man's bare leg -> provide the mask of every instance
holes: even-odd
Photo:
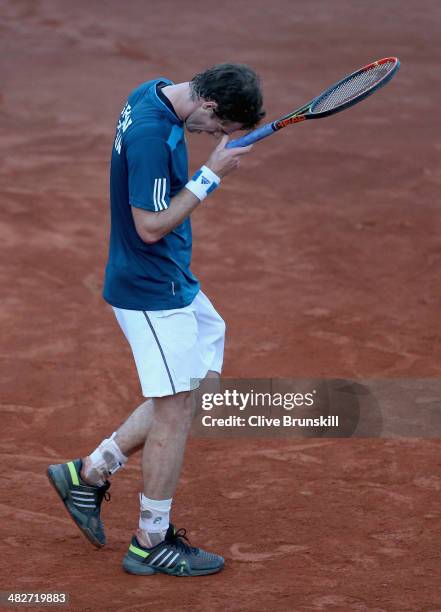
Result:
[[[152,418],[153,406],[153,399],[148,399],[136,408],[123,424],[117,430],[115,440],[125,455],[129,456],[143,448],[150,426]]]
[[[194,414],[195,402],[192,394],[186,392],[164,398],[155,398],[154,403],[154,409],[151,427],[144,446],[142,457],[142,469],[144,488],[144,494],[148,497],[155,499],[171,498],[174,494],[179,476],[188,434]]]
[[[156,499],[160,504],[161,500],[169,502],[169,508],[178,483],[188,435],[194,415],[196,406],[194,395],[190,391],[171,396],[155,399],[153,403],[153,410],[151,424],[144,447],[142,457],[142,468],[144,488],[144,497],[154,503]],[[148,530],[139,528],[137,532],[137,536],[140,543],[148,548],[152,543],[152,537]],[[218,373],[209,371],[206,378],[220,378]]]
[[[153,507],[158,502],[163,504],[162,518],[165,519],[165,526],[161,529],[154,527],[152,523],[142,525],[140,520],[140,528],[137,533],[138,540],[144,546],[149,547],[156,543],[164,537],[168,524],[168,516],[172,500],[177,484],[182,464],[184,452],[188,434],[194,414],[195,404],[194,395],[190,392],[184,392],[171,396],[154,398],[152,420],[142,454],[142,468],[144,487],[144,500],[148,500],[150,506],[141,509],[141,517],[147,515],[150,519],[154,513]]]
[[[145,495],[154,499],[162,499],[171,498],[175,491],[181,468],[186,442],[196,408],[194,395],[190,392],[185,392],[175,395],[155,399],[153,403],[149,430],[144,445],[142,459],[142,469]],[[220,375],[213,371],[208,371],[206,378],[219,379]]]
[[[122,454],[128,457],[139,450],[144,448],[152,420],[153,408],[153,399],[148,399],[138,406],[117,430],[114,439]],[[83,479],[91,484],[95,484],[100,481],[100,476],[94,471],[90,456],[83,457],[83,468],[81,474]],[[219,373],[212,371],[208,371],[206,378],[219,378]]]
[[[124,454],[128,456],[143,448],[145,443],[152,419],[153,405],[152,399],[148,399],[134,410],[124,423],[118,428],[115,440]],[[219,379],[220,375],[216,372],[209,370],[206,376],[207,379]]]
[[[136,408],[116,432],[116,434],[113,439],[122,454],[126,457],[143,448],[147,435],[150,426],[153,406],[152,400],[148,399]],[[90,454],[82,459],[83,465],[81,472],[81,477],[87,482],[91,484],[98,484],[109,477],[107,471],[100,473],[102,471],[99,466],[95,466]]]

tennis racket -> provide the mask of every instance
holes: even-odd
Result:
[[[389,57],[374,62],[350,74],[327,89],[307,104],[283,117],[271,123],[266,124],[254,130],[240,138],[227,143],[226,148],[247,146],[262,139],[267,137],[285,127],[305,120],[322,118],[337,113],[362,101],[390,81],[400,67],[400,63],[397,57]]]

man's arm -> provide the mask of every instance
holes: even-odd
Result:
[[[136,230],[140,238],[147,244],[152,244],[158,241],[164,236],[169,233],[186,219],[200,203],[199,198],[190,191],[184,188],[175,196],[170,200],[170,204],[168,208],[159,212],[153,212],[132,206],[132,213]]]
[[[170,200],[169,207],[164,210],[157,212],[150,211],[132,206],[132,213],[136,230],[140,238],[149,245],[158,241],[183,222],[197,207],[200,203],[200,199],[189,189],[185,188]],[[222,178],[239,166],[240,156],[250,151],[252,146],[240,148],[224,149],[229,137],[224,136],[207,161],[206,166],[220,178]]]

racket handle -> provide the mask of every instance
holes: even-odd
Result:
[[[272,123],[268,123],[254,130],[238,139],[231,141],[227,143],[226,148],[243,147],[247,146],[270,135],[274,133],[275,130]]]

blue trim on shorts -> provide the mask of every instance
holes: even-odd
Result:
[[[145,317],[155,339],[161,354],[170,382],[172,389],[172,394],[175,395],[176,393],[176,389],[172,378],[171,373],[166,360],[164,352],[159,341],[158,337],[148,316],[146,311],[142,311]]]

